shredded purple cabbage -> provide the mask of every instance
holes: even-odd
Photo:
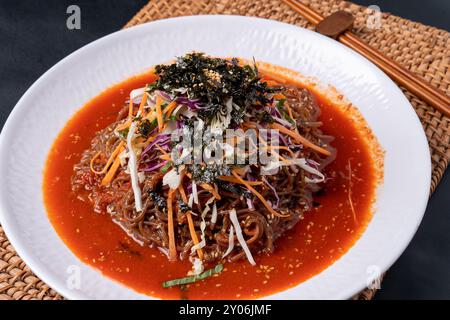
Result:
[[[320,164],[317,162],[311,159],[305,159],[306,163],[311,167],[317,170],[319,170],[319,168]]]
[[[281,115],[278,109],[276,108],[269,108],[270,110],[269,109],[271,116],[280,117],[281,119]]]
[[[157,136],[154,141],[147,146],[143,152],[143,154],[146,154],[153,149],[156,144],[159,144],[165,151],[167,147],[168,149],[168,143],[169,143],[171,139],[169,134],[161,134]]]
[[[288,121],[283,119],[276,116],[271,117],[282,125],[288,128],[292,128],[293,125]]]
[[[262,179],[272,191],[273,192],[276,199],[276,205],[272,207],[275,209],[278,208],[280,200],[280,199],[276,190],[264,177]]]
[[[166,92],[159,90],[155,91],[162,97],[166,100],[172,100],[172,97]]]
[[[281,133],[275,131],[271,131],[271,133],[272,133],[276,136],[278,136],[279,140],[280,140],[282,145],[284,146],[288,146],[288,143],[286,139],[283,134],[279,134]]]
[[[152,153],[151,155],[148,153],[144,154],[142,154],[141,158],[141,162],[144,163],[149,163],[157,159],[158,155],[156,153]]]
[[[167,162],[168,161],[164,161],[159,163],[148,165],[147,168],[143,169],[142,171],[146,172],[150,172],[160,168],[164,166]]]
[[[192,111],[197,111],[202,108],[202,106],[200,102],[200,99],[189,99],[188,97],[184,96],[180,96],[175,99],[175,101],[180,104],[186,106]]]
[[[246,203],[249,209],[252,210],[254,209],[253,201],[251,199],[247,198],[246,201]]]

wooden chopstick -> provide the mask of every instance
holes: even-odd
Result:
[[[396,82],[407,89],[412,93],[419,97],[433,106],[444,114],[450,117],[450,111],[448,108],[450,101],[446,101],[441,98],[441,92],[427,84],[422,80],[409,73],[411,75],[405,75],[403,71],[407,71],[389,58],[384,58],[392,62],[392,64],[386,63],[364,47],[353,41],[345,33],[339,37],[340,42],[360,53],[382,69],[384,72]],[[401,72],[391,65],[394,64],[399,68],[403,70]]]
[[[422,99],[428,103],[448,117],[450,117],[450,98],[440,90],[435,88],[418,76],[412,73],[383,54],[379,51],[371,47],[350,31],[347,31],[339,36],[337,40],[358,52],[382,69],[386,74],[399,84],[415,95]],[[315,25],[325,19],[321,15],[300,1],[296,0],[282,0],[297,12],[307,19],[311,23]]]
[[[360,48],[365,51],[366,51],[375,56],[380,60],[387,64],[395,70],[400,73],[407,77],[413,81],[417,81],[418,85],[426,90],[430,90],[433,94],[437,96],[448,104],[450,104],[450,98],[443,92],[435,88],[425,81],[422,77],[416,76],[394,61],[375,49],[370,50],[371,47],[363,42],[359,37],[350,32],[346,32],[343,36],[344,36],[344,41],[346,37],[347,38]]]

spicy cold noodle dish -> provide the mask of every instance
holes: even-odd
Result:
[[[372,214],[371,209],[379,176],[368,130],[360,130],[364,120],[359,123],[349,113],[357,111],[339,107],[312,89],[283,77],[282,68],[266,72],[243,60],[214,58],[198,53],[191,53],[177,59],[174,63],[156,66],[152,71],[129,79],[105,91],[85,105],[65,126],[50,151],[44,177],[44,197],[50,220],[65,243],[81,260],[136,291],[160,298],[213,299],[255,298],[272,294],[296,285],[325,269],[348,250],[363,232]],[[217,139],[228,130],[252,134],[251,148],[235,151],[240,138]],[[174,140],[174,135],[200,140],[201,154],[211,156],[197,160],[195,146]],[[266,163],[249,161],[253,156],[267,154]]]

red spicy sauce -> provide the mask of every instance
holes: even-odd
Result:
[[[225,263],[224,271],[220,275],[189,285],[186,292],[177,287],[165,289],[160,285],[162,281],[185,276],[191,265],[188,261],[169,262],[167,258],[156,249],[141,246],[132,239],[106,214],[95,214],[91,205],[78,199],[71,189],[71,179],[74,165],[79,162],[82,152],[89,147],[92,139],[98,131],[115,121],[117,114],[132,90],[156,80],[153,74],[144,74],[125,81],[110,88],[86,104],[67,124],[58,136],[49,154],[44,177],[44,198],[50,220],[59,235],[70,249],[84,262],[99,270],[105,275],[139,292],[160,298],[173,299],[187,298],[192,299],[234,299],[255,298],[276,293],[298,284],[319,273],[338,259],[351,247],[364,231],[372,215],[371,206],[374,200],[377,181],[370,149],[362,132],[345,113],[322,97],[316,95],[322,110],[323,132],[336,137],[332,144],[338,151],[336,160],[324,172],[334,178],[327,182],[323,192],[313,200],[321,205],[304,215],[304,219],[277,241],[273,254],[255,256],[257,266],[253,267],[245,260],[234,263]],[[348,195],[349,185],[349,160],[352,168],[352,201],[355,211],[355,216],[351,209]]]

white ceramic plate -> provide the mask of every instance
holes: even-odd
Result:
[[[42,196],[42,175],[46,158],[52,143],[69,118],[86,102],[109,86],[145,70],[149,67],[194,50],[218,56],[235,56],[263,61],[282,66],[319,79],[322,83],[334,86],[358,107],[386,152],[384,178],[376,204],[377,210],[365,233],[343,257],[324,271],[298,286],[269,297],[277,299],[347,299],[364,288],[372,276],[387,270],[406,248],[419,225],[427,203],[431,168],[429,152],[426,139],[420,123],[410,104],[395,84],[380,70],[358,54],[338,43],[315,33],[291,25],[261,19],[233,16],[192,16],[158,21],[111,34],[84,47],[61,61],[41,77],[24,95],[17,104],[3,129],[0,142],[0,219],[6,233],[18,253],[37,275],[65,297],[75,299],[124,299],[145,297],[103,276],[96,270],[80,262],[57,235],[47,217]],[[70,277],[74,270],[71,266],[80,266],[81,284],[80,289],[71,289]]]

